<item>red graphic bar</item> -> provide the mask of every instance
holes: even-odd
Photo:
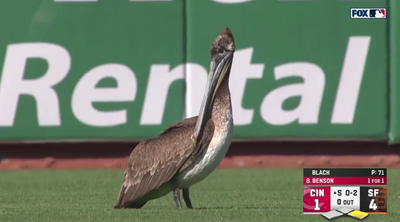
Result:
[[[387,183],[387,178],[385,177],[330,177],[319,176],[315,177],[303,177],[303,185],[386,185]]]

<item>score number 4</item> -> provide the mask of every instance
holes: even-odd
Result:
[[[371,199],[369,206],[369,209],[372,209],[374,211],[378,208],[375,202],[375,199]]]

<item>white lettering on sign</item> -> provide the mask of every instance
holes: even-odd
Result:
[[[363,76],[370,40],[370,36],[365,36],[361,37],[350,37],[349,40],[345,56],[340,79],[333,110],[331,121],[331,123],[338,124],[350,124],[353,122],[360,89],[361,84]]]
[[[77,119],[86,125],[97,126],[114,126],[124,124],[127,122],[127,109],[116,111],[100,111],[94,108],[92,104],[94,102],[131,102],[135,100],[137,89],[137,83],[136,76],[130,68],[121,64],[105,64],[96,67],[87,72],[79,81],[76,86],[72,96],[72,110]],[[105,78],[113,78],[117,83],[117,88],[96,88],[96,84]]]
[[[245,49],[236,51],[234,57],[231,72],[230,82],[229,84],[231,89],[233,113],[234,125],[249,125],[252,123],[254,114],[254,109],[250,108],[245,109],[242,104],[248,79],[261,79],[263,76],[264,64],[252,64],[251,61],[253,52],[253,48],[249,48]]]
[[[169,89],[171,84],[177,80],[184,78],[184,65],[179,66],[170,71],[170,65],[153,65],[151,66],[149,78],[147,86],[144,104],[140,121],[140,125],[157,125],[161,124],[164,112]]]
[[[179,80],[186,81],[185,105],[184,118],[198,115],[207,79],[207,69],[199,64],[189,63],[172,67],[168,64],[152,64],[147,84],[138,84],[135,73],[128,66],[121,64],[103,64],[93,68],[83,75],[76,85],[72,94],[71,105],[72,112],[79,121],[87,125],[101,127],[109,127],[127,123],[128,108],[110,111],[101,111],[94,108],[92,103],[135,102],[138,87],[145,87],[144,100],[140,120],[140,125],[161,125],[163,119],[169,90],[172,84]],[[248,80],[263,79],[264,64],[252,64],[253,47],[236,51],[231,72],[231,79],[230,84],[235,125],[248,125],[254,122],[254,110],[259,108],[261,118],[267,123],[273,125],[285,125],[297,122],[301,124],[318,124],[322,97],[325,87],[325,72],[316,64],[308,62],[292,62],[279,65],[274,68],[274,80],[279,80],[292,77],[299,77],[303,79],[303,83],[292,83],[275,88],[266,94],[258,107],[244,107],[243,103]],[[0,84],[0,126],[9,127],[14,125],[20,96],[27,95],[35,99],[39,126],[60,126],[62,121],[58,94],[53,88],[65,79],[71,66],[71,60],[69,52],[61,46],[49,43],[20,43],[9,45],[6,52]],[[331,123],[338,124],[352,124],[356,108],[370,41],[370,37],[360,36],[354,36],[349,38],[337,92],[332,111]],[[34,79],[24,79],[27,60],[34,58],[45,60],[49,67],[41,77]],[[283,110],[283,103],[288,99],[294,97],[300,97],[300,103],[293,110]],[[117,82],[117,86],[113,88],[97,88],[96,86],[103,78],[112,78]]]
[[[185,112],[185,118],[196,116],[200,113],[199,112],[205,89],[207,82],[207,76],[208,74],[206,69],[202,65],[190,63],[186,65],[186,84],[185,105],[186,103]]]
[[[0,85],[0,126],[13,126],[15,119],[19,98],[22,95],[31,95],[35,100],[37,105],[38,121],[40,126],[57,126],[61,125],[61,121],[59,103],[57,92],[52,88],[57,84],[63,80],[67,75],[69,71],[71,63],[71,59],[67,50],[59,45],[47,43],[20,43],[18,44],[10,44],[7,49]],[[40,78],[34,79],[23,79],[26,63],[29,58],[36,58],[45,60],[48,65],[47,71]]]
[[[289,124],[297,120],[300,124],[314,124],[318,123],[318,116],[324,88],[325,84],[325,77],[324,73],[320,67],[312,63],[300,62],[288,63],[275,67],[274,75],[276,80],[278,80],[289,77],[301,77],[304,81],[304,83],[299,83],[287,85],[278,88],[269,93],[264,99],[262,103],[260,112],[263,119],[270,124],[275,125],[284,125]],[[294,110],[283,110],[282,106],[284,101],[294,96],[301,96],[300,104]]]

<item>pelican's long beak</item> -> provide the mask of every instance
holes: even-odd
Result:
[[[232,63],[233,55],[233,51],[228,51],[221,54],[217,54],[212,60],[210,64],[210,69],[209,76],[204,95],[197,122],[195,127],[195,131],[192,139],[195,145],[201,140],[204,130],[206,124],[211,117],[211,113],[215,97],[219,87],[221,83],[225,76],[228,72]]]

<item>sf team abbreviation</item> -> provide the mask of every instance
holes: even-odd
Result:
[[[387,168],[375,168],[371,169],[361,168],[331,168],[319,169],[305,168],[303,171],[303,214],[313,214],[318,213],[328,218],[328,214],[332,215],[336,214],[341,216],[341,214],[355,217],[359,219],[363,219],[370,214],[387,214]]]

